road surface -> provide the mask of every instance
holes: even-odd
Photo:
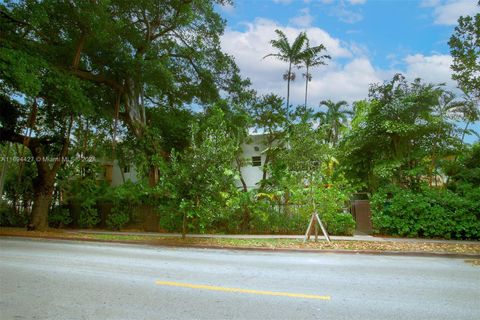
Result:
[[[467,263],[463,259],[342,254],[321,254],[172,248],[97,243],[0,238],[0,319],[264,319],[480,319],[480,267]]]

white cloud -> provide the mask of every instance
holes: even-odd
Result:
[[[356,23],[362,20],[363,19],[363,15],[359,12],[348,9],[347,8],[344,3],[345,2],[339,2],[341,3],[337,6],[333,7],[330,12],[331,15],[338,17],[339,20],[345,23],[352,24]]]
[[[349,101],[365,98],[370,83],[380,81],[370,61],[362,56],[353,57],[354,52],[360,51],[357,45],[349,45],[330,35],[320,28],[312,27],[304,29],[291,26],[282,26],[271,20],[257,18],[254,22],[246,24],[246,30],[242,32],[238,31],[227,30],[222,38],[222,47],[228,53],[234,56],[236,61],[240,68],[243,76],[251,78],[254,88],[261,94],[273,93],[286,97],[286,83],[282,78],[283,73],[287,70],[288,65],[272,57],[262,59],[265,55],[275,52],[268,41],[276,38],[275,29],[281,29],[291,41],[302,31],[306,30],[312,45],[324,44],[332,57],[327,66],[321,66],[312,70],[313,79],[309,86],[309,101],[316,106],[321,99],[345,99]],[[295,69],[297,78],[291,85],[292,104],[301,104],[303,100],[304,81],[302,74],[306,71]],[[337,59],[348,59],[348,63],[339,63]]]
[[[294,17],[289,20],[289,24],[299,27],[303,28],[310,27],[314,19],[310,12],[308,8],[305,8],[301,10],[299,15]]]
[[[452,63],[452,57],[448,55],[435,55],[427,56],[420,54],[416,54],[414,55],[409,55],[403,59],[406,64],[406,69],[405,73],[410,80],[417,78],[421,78],[423,81],[431,83],[446,83],[448,88],[453,91],[456,86],[456,82],[451,79],[452,70],[449,68]]]
[[[425,0],[421,2],[421,6],[433,8],[434,23],[441,25],[455,25],[459,17],[467,15],[473,15],[479,12],[479,8],[476,0]]]
[[[335,101],[344,100],[351,102],[367,98],[369,85],[373,83],[377,83],[383,80],[380,76],[381,72],[377,71],[367,58],[355,58],[345,65],[333,65],[329,68],[321,70],[314,71],[312,81],[309,85],[309,99],[312,105],[317,105],[320,100],[330,99]],[[303,92],[303,85],[300,91],[297,85],[294,92],[295,96],[302,96]]]
[[[253,87],[261,94],[274,93],[282,97],[286,97],[286,82],[281,78],[288,68],[287,64],[272,57],[262,59],[265,55],[275,52],[268,41],[276,38],[275,29],[281,29],[287,36],[290,42],[302,31],[306,31],[313,45],[324,44],[328,50],[328,54],[332,56],[331,60],[327,61],[328,65],[315,68],[311,71],[313,78],[309,85],[309,101],[311,106],[317,106],[320,101],[325,99],[354,101],[367,98],[370,84],[390,80],[395,73],[401,72],[411,81],[418,77],[422,78],[426,82],[439,83],[443,82],[447,83],[449,89],[453,90],[456,85],[451,79],[451,57],[447,55],[423,55],[419,54],[402,57],[396,56],[391,58],[400,62],[390,69],[382,69],[375,66],[369,57],[368,48],[362,44],[345,42],[333,37],[325,31],[316,27],[302,28],[291,26],[283,26],[272,20],[258,18],[252,22],[245,23],[245,31],[235,31],[228,28],[222,38],[222,47],[224,51],[234,56],[243,76],[251,79]],[[296,79],[291,85],[291,104],[298,105],[303,104],[305,83],[302,74],[306,71],[295,69]]]

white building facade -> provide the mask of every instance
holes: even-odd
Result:
[[[265,151],[266,147],[265,142],[265,134],[253,134],[249,136],[246,142],[241,145],[242,153],[241,157],[244,161],[242,168],[240,169],[242,177],[248,189],[253,189],[258,188],[263,176],[263,167],[265,163],[266,156]],[[236,187],[243,188],[242,184],[240,180],[236,180]]]
[[[242,153],[239,157],[242,159],[243,165],[240,170],[243,179],[248,189],[254,189],[258,188],[263,176],[263,165],[264,167],[266,157],[265,152],[266,147],[264,134],[253,134],[241,145]],[[138,182],[138,173],[135,166],[131,165],[124,167],[120,166],[117,160],[110,162],[103,163],[104,169],[104,179],[108,181],[111,186],[118,186],[128,181],[134,182]],[[236,184],[237,188],[243,188],[243,186],[240,179],[237,179]]]

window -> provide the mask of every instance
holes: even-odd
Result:
[[[124,173],[129,173],[130,171],[130,166],[128,165],[127,164],[124,168]]]
[[[252,166],[261,166],[261,156],[252,156]]]

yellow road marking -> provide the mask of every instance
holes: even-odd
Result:
[[[232,292],[263,295],[282,296],[298,298],[314,299],[325,300],[329,300],[332,298],[329,296],[316,295],[306,294],[290,293],[282,292],[262,291],[246,289],[234,288],[221,287],[217,286],[201,285],[192,284],[166,281],[158,281],[154,282],[158,285],[167,286],[181,287],[195,289],[199,289],[217,291],[228,292]]]

